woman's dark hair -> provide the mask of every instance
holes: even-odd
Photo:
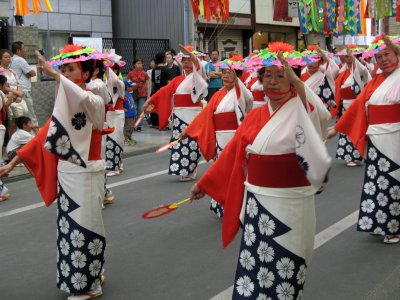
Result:
[[[30,121],[31,123],[31,119],[30,118],[25,116],[20,116],[22,117],[17,118],[16,122],[17,126],[19,129],[23,129],[23,127],[24,125],[29,123]]]
[[[161,52],[157,53],[154,60],[155,60],[155,64],[157,65],[160,64],[165,63],[165,54],[164,52]]]
[[[117,76],[120,72],[120,67],[117,63],[113,63],[115,64],[110,68],[113,70],[117,71]]]
[[[0,84],[2,85],[6,83],[7,81],[7,77],[3,75],[0,75]]]
[[[102,79],[104,75],[105,70],[103,62],[100,60],[96,60],[95,63],[95,67],[93,68],[98,69],[99,69],[99,71],[96,77]]]
[[[10,52],[8,49],[1,49],[0,52],[0,59],[2,59],[4,54],[7,53],[11,56],[12,56],[11,50]]]
[[[138,61],[139,63],[139,61],[143,63],[143,60],[140,58],[135,58],[133,62],[134,64],[135,65]]]
[[[260,68],[257,72],[258,79],[261,83],[263,80],[263,79],[266,69],[266,67],[264,67]]]
[[[93,60],[89,60],[85,61],[81,61],[80,63],[82,68],[82,71],[83,73],[88,71],[89,73],[88,80],[87,78],[86,83],[89,83],[93,75],[95,68],[94,64],[95,65]]]

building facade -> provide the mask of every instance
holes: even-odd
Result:
[[[299,18],[294,16],[292,20],[287,22],[274,20],[274,1],[255,0],[255,31],[252,38],[252,43],[253,49],[262,49],[267,47],[268,43],[276,41],[283,41],[291,44],[297,47],[302,41],[302,35],[300,31]]]

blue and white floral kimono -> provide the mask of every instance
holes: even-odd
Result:
[[[106,171],[118,171],[122,169],[122,155],[124,147],[124,133],[125,113],[123,107],[123,102],[125,91],[124,84],[110,68],[109,70],[106,83],[110,94],[112,95],[112,103],[108,103],[113,106],[114,110],[107,111],[106,116],[106,121],[109,128],[114,128],[114,131],[110,134],[106,136],[106,150],[105,154],[106,162]]]
[[[241,220],[243,231],[232,299],[301,299],[306,271],[311,259],[314,247],[315,223],[315,214],[314,195],[324,180],[329,168],[331,160],[322,141],[329,115],[321,101],[306,86],[307,98],[314,106],[314,111],[306,111],[299,97],[294,98],[283,104],[259,132],[252,144],[247,146],[246,151],[249,161],[248,172],[241,214]],[[271,116],[274,112],[268,100],[267,105]]]
[[[100,282],[100,277],[104,262],[104,253],[106,244],[105,233],[102,217],[102,203],[104,192],[104,163],[101,157],[101,132],[104,120],[104,103],[101,97],[82,89],[63,76],[61,76],[53,113],[47,134],[47,138],[44,148],[58,157],[57,174],[58,189],[57,198],[58,215],[57,220],[57,286],[66,293],[80,294],[101,289]],[[93,149],[97,149],[97,153],[93,154]]]

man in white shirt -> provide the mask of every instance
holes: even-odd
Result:
[[[12,44],[12,51],[13,55],[12,60],[10,67],[16,74],[19,81],[22,87],[24,94],[24,99],[28,107],[29,116],[32,121],[33,125],[38,125],[37,117],[36,117],[34,109],[32,97],[30,96],[31,86],[30,78],[36,76],[36,72],[31,68],[25,59],[27,54],[25,46],[23,42],[17,41]]]

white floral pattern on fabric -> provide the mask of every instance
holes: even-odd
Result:
[[[62,217],[59,222],[59,226],[62,233],[67,234],[69,230],[69,223],[66,219],[65,217]]]
[[[373,162],[377,157],[377,152],[375,148],[371,147],[368,152],[368,156],[370,160],[371,159]]]
[[[63,260],[60,265],[61,272],[62,276],[67,277],[68,277],[70,273],[70,269],[69,265],[64,261],[66,260]]]
[[[278,295],[278,299],[281,300],[289,300],[293,299],[294,292],[294,288],[291,284],[287,282],[282,282],[284,283],[280,284],[276,287],[276,291]]]
[[[60,290],[66,292],[66,293],[70,293],[70,290],[65,282],[63,282],[62,284],[61,282]]]
[[[197,167],[198,161],[200,158],[200,151],[196,141],[189,137],[188,137],[174,145],[171,150],[171,154],[169,170],[168,174],[173,175],[186,176],[190,176],[194,172]],[[188,125],[180,119],[174,114],[173,117],[173,125],[171,142],[176,140],[180,134]]]
[[[253,198],[249,198],[249,200],[246,206],[247,214],[251,217],[249,218],[254,218],[258,213],[258,208],[256,202]]]
[[[393,219],[388,222],[387,227],[390,233],[395,233],[399,231],[399,221],[398,221],[394,219]]]
[[[256,237],[255,232],[254,234],[254,229],[253,225],[249,224],[246,224],[245,226],[244,239],[247,246],[252,246],[255,241]]]
[[[89,243],[88,247],[89,251],[92,255],[99,255],[103,250],[103,243],[102,241],[98,239],[94,239],[93,241]]]
[[[106,154],[105,160],[106,162],[106,170],[109,171],[117,171],[121,168],[122,162],[122,156],[123,150],[119,144],[110,137],[107,134],[106,139],[106,150],[105,148]]]
[[[79,272],[73,274],[71,278],[71,282],[76,290],[81,290],[85,288],[87,284],[87,279],[86,275],[83,274]]]
[[[273,272],[269,271],[267,268],[261,267],[257,275],[257,279],[259,283],[262,288],[268,288],[272,286],[275,280],[275,276],[274,276]]]
[[[400,182],[396,177],[392,176],[394,172],[399,170],[400,166],[386,156],[372,143],[371,139],[368,139],[368,147],[366,163],[366,169],[364,179],[364,186],[361,198],[361,202],[357,230],[371,232],[384,235],[400,234],[400,229],[398,225],[400,221]],[[369,204],[369,209],[366,209],[366,200]],[[370,202],[375,203],[372,206]]]
[[[306,267],[305,265],[301,265],[298,272],[296,276],[297,281],[299,285],[303,285],[305,281],[306,271]]]
[[[347,136],[341,133],[340,132],[339,137],[338,144],[336,152],[336,158],[339,159],[347,161],[345,162],[356,161],[361,161],[362,159],[358,151]],[[343,114],[346,110],[342,104],[341,109],[341,114]]]
[[[238,260],[232,299],[300,299],[304,283],[306,267],[304,258],[298,256],[293,253],[281,245],[275,238],[285,234],[291,229],[284,224],[275,216],[270,213],[257,199],[257,195],[247,191],[246,193],[245,214],[243,222],[244,227],[240,249],[240,254]],[[250,216],[253,210],[246,207],[254,206],[254,203],[258,209],[257,215]],[[250,239],[250,234],[255,234],[255,240]],[[270,230],[270,235],[264,234]],[[253,257],[256,263],[253,266]]]
[[[376,177],[377,173],[376,167],[373,165],[369,165],[367,169],[367,174],[370,179],[374,179]]]
[[[269,297],[266,296],[268,295],[261,293],[260,293],[256,299],[257,300],[273,300]]]
[[[268,246],[268,244],[262,241],[261,241],[259,246],[257,250],[258,255],[261,262],[269,262],[273,261],[275,253],[272,247]]]
[[[100,261],[98,260],[94,260],[89,266],[89,268],[90,274],[94,277],[98,276],[101,270],[101,266],[102,266]]]
[[[377,222],[378,223],[382,224],[386,223],[387,218],[387,214],[381,210],[380,211],[379,209],[375,215]]]
[[[76,248],[81,248],[84,244],[85,239],[83,234],[77,230],[73,230],[73,231],[70,236],[71,241],[72,245]]]
[[[63,195],[61,195],[59,199],[60,203],[60,206],[63,211],[68,211],[69,206],[69,202],[67,198]]]
[[[266,215],[265,214],[261,214],[260,217],[258,224],[259,228],[261,234],[265,234],[265,235],[269,236],[273,234],[276,226],[275,227],[275,222]]]
[[[57,280],[57,286],[62,290],[72,294],[88,292],[94,284],[99,283],[99,276],[104,263],[104,252],[106,245],[105,238],[79,225],[75,220],[71,218],[70,213],[79,207],[64,191],[60,183],[58,186],[58,198],[57,205],[58,209],[57,236],[57,274],[62,277]],[[65,199],[69,201],[67,210],[62,209],[62,206],[65,206]],[[97,209],[101,210],[100,205]]]
[[[389,205],[390,214],[393,216],[399,216],[400,214],[400,206],[399,202],[393,202],[393,203]]]
[[[379,207],[380,206],[385,207],[388,203],[388,197],[383,194],[384,193],[379,193],[377,197]]]
[[[236,283],[237,284],[236,288],[238,293],[243,296],[246,297],[247,297],[251,296],[254,290],[254,285],[249,276],[243,276],[238,279]]]
[[[368,200],[364,200],[361,204],[361,207],[362,211],[369,213],[370,213],[374,210],[375,206],[374,202],[370,199],[366,199]]]
[[[81,251],[75,250],[71,255],[71,259],[72,263],[75,268],[80,268],[80,269],[86,266],[86,263],[87,259],[85,253],[84,255]]]
[[[361,229],[366,230],[368,230],[372,228],[372,226],[373,222],[371,218],[364,216],[363,218],[362,216],[362,220],[361,218],[358,223]]]
[[[52,120],[49,125],[48,132],[47,131],[47,136],[52,136],[56,134],[57,133],[57,129],[56,125]]]
[[[56,145],[56,149],[57,153],[61,155],[65,155],[69,152],[71,145],[70,141],[68,136],[64,135],[57,140]]]
[[[390,164],[388,160],[384,158],[380,158],[378,161],[378,166],[380,171],[383,172],[387,172],[389,170],[390,166]]]
[[[364,192],[369,195],[374,195],[376,191],[376,188],[373,182],[371,181],[364,184]]]
[[[59,244],[60,249],[62,254],[67,256],[69,254],[70,246],[66,239],[64,238],[62,238]]]
[[[400,187],[396,185],[396,186],[391,187],[389,193],[390,191],[390,194],[391,198],[395,200],[399,200],[400,198]]]
[[[276,267],[278,269],[278,273],[281,278],[286,279],[286,278],[289,279],[293,276],[294,272],[294,263],[289,258],[285,257],[284,257],[277,262]]]
[[[255,265],[255,261],[254,257],[252,257],[251,253],[247,250],[243,250],[240,254],[240,258],[239,260],[242,265],[242,267],[246,269],[247,270],[251,270],[253,269]]]

